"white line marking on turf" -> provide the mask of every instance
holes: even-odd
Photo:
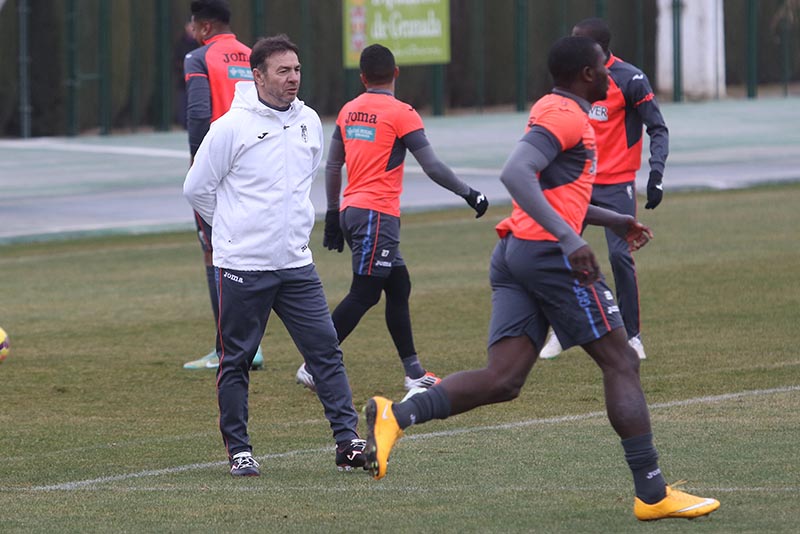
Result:
[[[466,428],[412,435],[404,438],[404,440],[427,439],[434,437],[452,436],[479,431],[492,430],[502,430],[520,428],[542,424],[553,424],[585,420],[600,417],[606,417],[606,411],[599,411],[583,414],[530,420],[480,427]],[[800,391],[800,385],[763,390],[756,390],[712,396],[707,396],[690,399],[649,404],[649,410],[718,402],[746,397],[758,396],[781,393]]]
[[[66,491],[89,488],[95,485],[134,479],[219,467],[228,464],[223,461],[202,463],[102,477],[91,479],[27,488],[0,488],[1,491],[33,492],[48,491]],[[404,440],[419,440],[477,432],[520,428],[537,425],[579,421],[607,415],[603,410],[584,414],[525,420],[513,423],[458,429],[407,436]],[[721,402],[748,397],[753,397],[800,391],[800,385],[768,389],[754,390],[658,403],[649,404],[650,410]],[[305,454],[328,453],[332,451],[333,447],[300,450],[257,456],[258,460],[265,460],[296,456]]]
[[[441,486],[433,484],[422,486],[397,486],[371,485],[367,488],[362,486],[354,486],[347,481],[331,485],[281,485],[277,488],[270,485],[259,485],[239,484],[219,489],[227,493],[233,491],[243,493],[268,493],[273,496],[277,492],[283,494],[293,492],[342,493],[346,492],[355,496],[361,493],[367,494],[376,491],[386,491],[393,494],[404,493],[413,495],[423,493],[438,494],[448,492],[463,492],[468,489],[473,488],[483,493],[503,494],[528,492],[540,495],[546,492],[572,492],[576,493],[599,492],[609,490],[612,486],[583,486],[523,485],[491,487],[483,483],[452,486]],[[85,486],[76,488],[72,491],[129,493],[156,492],[183,492],[192,493],[209,491],[208,484],[188,484],[178,485],[170,483],[164,485],[115,487],[111,488],[100,486]],[[800,492],[800,486],[776,487],[720,487],[692,484],[691,489],[699,492],[757,494],[794,493]],[[20,492],[20,488],[0,487],[0,492]],[[362,474],[354,474],[356,478]],[[349,479],[349,475],[342,478]]]
[[[82,144],[65,141],[59,139],[37,138],[29,140],[5,140],[0,142],[0,148],[26,149],[39,150],[46,149],[58,151],[118,155],[123,155],[153,157],[188,160],[188,153],[184,150],[108,145]],[[452,167],[455,174],[471,176],[495,176],[500,174],[500,168]],[[421,168],[412,164],[405,167],[406,173],[424,174]]]
[[[191,471],[218,467],[227,465],[228,461],[218,461],[214,462],[191,464],[183,466],[143,471],[139,472],[102,477],[80,481],[68,482],[59,484],[43,486],[36,486],[29,489],[29,491],[43,491],[74,490],[96,485],[100,484],[132,479]],[[298,450],[258,456],[258,460],[264,460],[282,458],[308,454],[333,451],[332,447],[315,449]]]
[[[0,141],[0,148],[31,149],[39,150],[48,149],[62,151],[117,155],[127,155],[153,157],[163,157],[167,158],[189,160],[187,152],[183,150],[106,145],[79,144],[45,138],[39,138],[32,140]]]

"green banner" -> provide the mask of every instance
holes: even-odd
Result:
[[[361,51],[368,45],[379,43],[391,49],[398,65],[445,64],[450,62],[450,29],[449,0],[343,0],[343,39],[344,63],[346,68],[358,68]]]

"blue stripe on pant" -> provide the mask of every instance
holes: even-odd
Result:
[[[573,283],[573,292],[575,297],[575,301],[584,312],[587,320],[587,324],[591,329],[596,339],[600,339],[601,335],[597,329],[594,318],[592,314],[592,308],[587,289],[581,285],[576,278]],[[566,269],[571,272],[572,268],[567,256],[562,256],[563,258]],[[599,309],[599,310],[602,315],[602,309]]]
[[[375,211],[370,210],[368,214],[368,223],[365,236],[362,241],[362,250],[360,262],[356,274],[362,275],[369,274],[369,268],[371,260],[371,252],[378,237],[376,234],[373,238],[372,231],[373,223],[376,213]]]
[[[217,391],[220,414],[220,428],[229,458],[240,451],[252,451],[247,431],[249,368],[265,331],[271,309],[279,316],[305,360],[308,371],[314,376],[319,397],[337,443],[358,437],[356,431],[358,416],[352,404],[352,396],[341,353],[321,283],[314,264],[298,268],[275,271],[236,271],[218,268],[220,310],[218,348],[221,357],[217,377]]]

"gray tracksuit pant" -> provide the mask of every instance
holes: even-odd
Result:
[[[356,428],[358,416],[353,406],[351,391],[322,285],[314,266],[311,264],[303,267],[273,271],[237,271],[221,268],[216,270],[220,312],[217,341],[217,350],[221,357],[217,377],[217,390],[220,413],[220,428],[229,458],[242,451],[252,451],[247,431],[249,368],[264,334],[271,309],[275,312],[284,324],[305,361],[307,369],[315,379],[318,397],[321,402],[337,443],[357,438]]]
[[[626,241],[614,233],[609,228],[605,232],[609,254],[609,260],[613,274],[619,307],[629,339],[640,333],[640,317],[639,292],[635,264]],[[591,200],[591,204],[623,214],[636,216],[636,193],[634,181],[619,184],[605,185],[594,184]]]

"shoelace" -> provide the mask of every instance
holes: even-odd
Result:
[[[361,452],[365,449],[366,445],[366,440],[357,438],[350,441],[346,446],[342,448],[339,452],[344,453],[350,451],[356,450]]]
[[[234,468],[239,469],[251,467],[260,467],[259,463],[251,456],[245,456],[243,457],[239,457],[234,460]]]

